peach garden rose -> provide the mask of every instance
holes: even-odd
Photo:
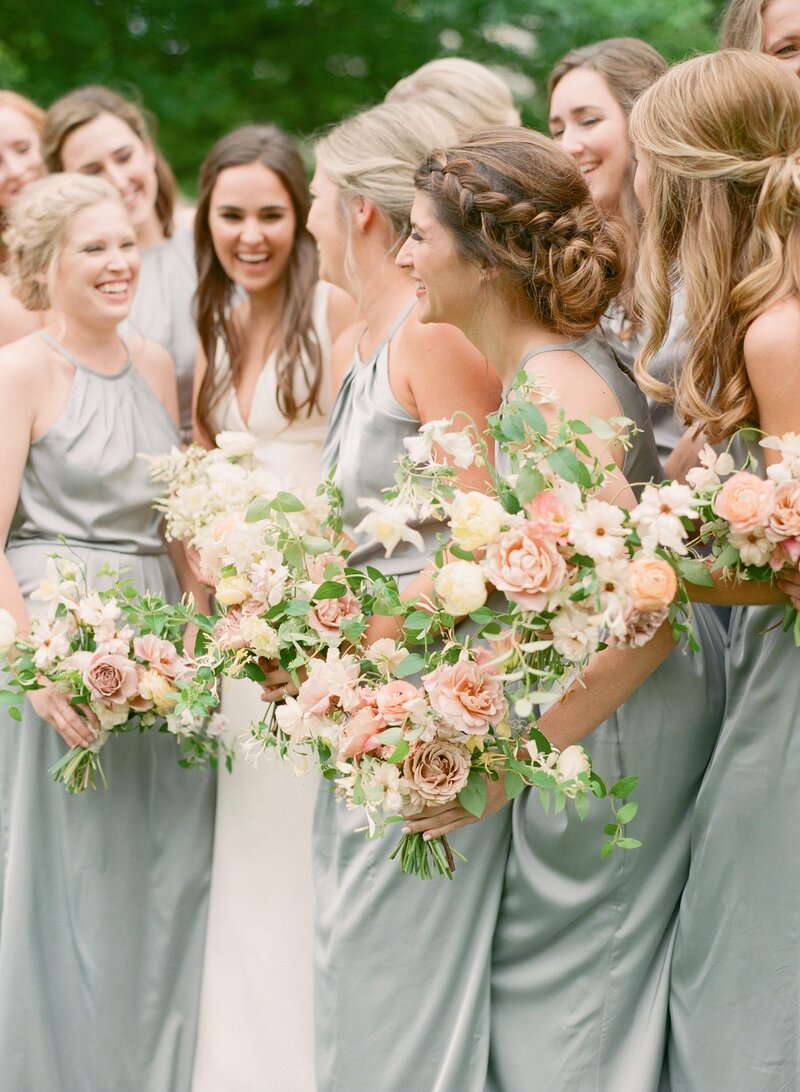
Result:
[[[674,599],[679,589],[675,570],[664,559],[644,557],[633,560],[628,568],[627,589],[632,601],[633,608],[638,612],[649,612],[666,608]]]
[[[773,505],[775,489],[771,482],[750,473],[743,471],[731,476],[724,484],[714,502],[714,510],[718,516],[730,523],[732,530],[739,532],[746,532],[766,525]]]
[[[546,608],[551,597],[564,583],[566,576],[566,565],[554,541],[537,533],[535,524],[528,521],[523,521],[500,535],[487,549],[484,565],[484,572],[492,584],[524,609],[539,610]]]
[[[450,727],[467,734],[484,735],[491,725],[499,723],[506,714],[508,707],[502,683],[495,677],[494,673],[478,664],[467,660],[461,660],[453,664],[442,664],[422,679],[433,708]]]

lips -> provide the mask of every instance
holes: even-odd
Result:
[[[120,299],[127,296],[130,286],[130,281],[126,280],[115,280],[100,283],[95,286],[102,294],[108,298],[115,299]]]
[[[248,265],[254,265],[263,264],[269,261],[270,255],[268,254],[253,254],[237,253],[235,256],[237,260]]]

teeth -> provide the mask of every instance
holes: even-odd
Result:
[[[105,284],[98,286],[99,290],[106,294],[117,295],[124,294],[128,288],[128,284],[124,282],[123,283]]]
[[[251,264],[256,264],[268,260],[268,255],[263,255],[237,254],[236,256],[238,260]]]

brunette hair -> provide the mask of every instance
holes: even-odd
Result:
[[[42,151],[49,172],[63,171],[62,150],[65,140],[72,132],[103,114],[110,114],[122,120],[143,143],[151,147],[155,155],[155,168],[157,183],[155,211],[165,236],[170,238],[174,229],[174,210],[177,192],[175,176],[154,140],[155,120],[139,106],[105,86],[89,85],[71,91],[56,101],[46,112],[42,140]]]
[[[520,125],[520,116],[514,104],[510,89],[500,76],[484,65],[461,57],[449,57],[430,61],[396,83],[386,95],[385,102],[399,103],[418,102],[436,109],[450,120],[462,140],[485,129]]]
[[[647,167],[649,195],[636,285],[649,335],[635,366],[643,388],[661,400],[674,400],[686,418],[701,421],[712,442],[757,419],[757,406],[746,372],[743,347],[748,326],[770,305],[800,289],[800,86],[796,76],[775,60],[758,53],[732,50],[695,58],[673,68],[639,99],[631,115],[631,134]],[[669,320],[671,287],[679,272],[685,288],[689,351],[675,390],[647,376],[647,367],[666,337]]]
[[[56,263],[61,252],[72,220],[78,212],[104,201],[109,201],[124,207],[117,191],[105,180],[74,173],[60,173],[42,178],[26,187],[8,212],[9,225],[6,234],[8,246],[8,273],[13,292],[29,310],[45,310],[51,306],[50,287]]]
[[[578,336],[593,328],[619,290],[625,276],[623,227],[600,213],[574,160],[548,138],[529,130],[506,128],[487,132],[462,145],[431,156],[416,173],[416,186],[431,196],[437,218],[451,234],[458,252],[468,261],[502,269],[523,292],[529,307],[539,321],[562,334]]]
[[[8,108],[19,113],[32,123],[40,139],[42,133],[45,115],[44,111],[29,99],[11,90],[0,90],[0,108]],[[6,210],[0,210],[0,268],[4,265],[7,258],[7,248],[3,235],[8,220]]]
[[[260,163],[276,174],[291,198],[296,223],[294,244],[283,277],[280,316],[275,342],[278,406],[290,422],[305,408],[309,415],[319,403],[322,380],[322,356],[319,338],[312,321],[313,294],[318,277],[317,248],[305,225],[309,209],[308,187],[302,160],[293,140],[274,125],[247,125],[226,135],[214,145],[202,165],[194,227],[198,280],[196,295],[196,316],[200,340],[208,364],[198,395],[197,418],[206,435],[213,435],[212,412],[225,392],[236,383],[241,365],[241,338],[232,314],[237,288],[223,270],[214,248],[209,225],[210,202],[219,175],[226,169],[252,163]],[[223,379],[217,374],[216,361],[220,342],[231,364]],[[305,377],[308,393],[304,400],[298,402],[294,383],[298,371]]]

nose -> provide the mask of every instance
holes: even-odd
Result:
[[[25,168],[25,158],[10,148],[3,157],[3,163],[4,173],[7,180],[17,181],[23,176]]]
[[[401,268],[408,269],[413,268],[413,259],[411,251],[411,245],[412,241],[410,235],[406,239],[399,251],[396,257],[396,265]]]
[[[574,126],[568,125],[564,129],[559,142],[566,153],[574,157],[580,154],[584,148],[584,143],[580,130]]]
[[[240,228],[240,237],[242,241],[255,242],[260,241],[263,235],[263,228],[257,218],[248,216],[242,220]]]
[[[125,172],[122,167],[114,163],[106,163],[103,170],[103,173],[107,181],[122,195],[126,192],[128,180]]]

